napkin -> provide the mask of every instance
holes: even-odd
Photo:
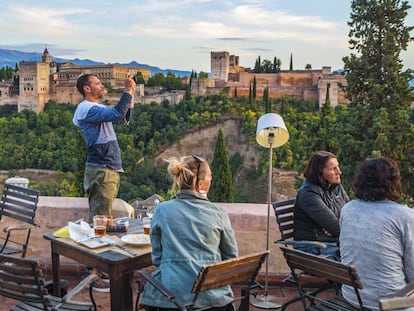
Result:
[[[75,241],[80,241],[78,240],[86,239],[92,237],[94,237],[94,232],[93,228],[91,228],[89,224],[82,220],[78,223],[72,222],[68,222],[68,226],[70,238]]]
[[[65,226],[61,228],[56,230],[53,234],[56,238],[57,237],[70,238],[69,229],[68,231],[68,226]]]

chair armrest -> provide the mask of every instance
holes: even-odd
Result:
[[[414,306],[414,297],[393,297],[395,298],[390,298],[380,299],[379,301],[380,309],[383,310],[393,310],[405,308],[412,307]]]
[[[286,245],[297,246],[309,246],[316,247],[322,249],[326,249],[327,247],[325,243],[316,241],[300,240],[275,240],[274,243]]]
[[[3,228],[3,232],[8,232],[16,230],[26,230],[30,229],[34,227],[33,225],[23,224],[21,225],[17,225],[7,226]]]
[[[92,273],[85,278],[80,281],[82,282],[80,282],[63,297],[62,298],[62,302],[70,302],[75,295],[77,294],[86,287],[89,286],[99,278],[98,274]]]
[[[414,307],[414,297],[411,297],[412,294],[414,294],[414,281],[412,281],[409,283],[403,288],[392,295],[388,297],[380,299],[379,302],[380,307],[385,310],[392,310],[402,308]]]
[[[175,295],[172,293],[164,286],[157,280],[154,278],[153,278],[151,274],[144,270],[140,270],[136,272],[140,274],[148,281],[146,282],[148,282],[163,294],[167,299],[171,301],[175,299]]]

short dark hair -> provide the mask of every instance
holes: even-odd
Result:
[[[326,151],[318,151],[313,153],[307,164],[303,173],[304,176],[307,180],[320,186],[325,185],[326,183],[322,173],[325,166],[328,161],[333,158],[337,159],[337,156],[330,152]]]
[[[83,87],[87,85],[89,85],[89,78],[92,76],[96,76],[93,74],[82,74],[77,80],[76,86],[78,90],[82,95],[84,97],[85,97],[85,93]]]
[[[384,157],[377,158],[366,158],[360,165],[354,179],[353,186],[354,191],[357,198],[367,201],[373,201],[390,200],[394,201],[399,199],[402,193],[401,186],[401,180],[400,171],[397,163],[392,159]]]

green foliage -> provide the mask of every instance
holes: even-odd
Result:
[[[16,70],[11,67],[7,66],[5,67],[0,68],[0,81],[4,81],[11,80],[14,72]]]
[[[134,77],[134,80],[136,84],[145,84],[145,81],[141,72],[139,70]]]
[[[253,101],[254,100],[256,100],[257,91],[257,87],[256,76],[254,76],[253,79],[252,94]]]
[[[171,198],[171,180],[167,173],[165,163],[154,160],[160,153],[181,139],[185,133],[220,123],[229,118],[240,120],[241,132],[246,138],[247,143],[253,146],[257,145],[255,135],[258,118],[265,112],[262,100],[255,102],[245,96],[230,99],[223,95],[216,95],[196,98],[192,97],[175,105],[165,104],[135,105],[132,122],[127,126],[116,126],[125,172],[121,176],[121,185],[119,197],[129,202],[139,199],[144,199],[155,193]],[[78,129],[71,123],[75,106],[49,102],[42,113],[38,115],[29,111],[0,115],[0,169],[9,171],[27,168],[48,169],[58,171],[59,179],[58,183],[43,183],[36,185],[46,195],[84,196],[82,185],[86,154],[85,143]],[[357,122],[364,110],[351,105],[339,105],[334,108],[326,103],[320,111],[316,102],[301,101],[289,95],[279,99],[273,99],[272,110],[282,116],[289,131],[290,137],[288,143],[274,150],[273,167],[302,171],[310,154],[318,149],[327,149],[337,154],[340,161],[345,186],[348,191],[357,165],[364,156],[364,141],[355,140]],[[266,191],[262,191],[267,179],[268,160],[268,149],[259,147],[258,166],[244,167],[245,160],[239,152],[231,156],[228,162],[232,184],[235,185],[233,194],[235,202],[265,202]],[[414,151],[401,156],[399,162],[403,176],[403,181],[407,203],[414,197],[413,184]],[[390,117],[389,109],[380,109],[372,123],[376,131],[388,132],[397,125]],[[377,150],[391,152],[387,147],[391,141],[389,136],[379,135],[374,142]],[[405,151],[410,148],[412,141],[406,140],[402,137],[392,136]],[[395,115],[400,120],[405,120],[405,111]],[[213,173],[213,181],[219,177],[218,173]],[[408,126],[413,127],[413,119]]]
[[[264,89],[263,100],[265,113],[270,113],[272,109],[271,108],[271,101],[269,97],[269,88],[268,86]]]
[[[165,91],[169,92],[172,90],[186,90],[188,86],[184,84],[181,80],[181,78],[175,76],[172,72],[168,72],[166,77],[163,73],[160,72],[153,75],[153,76],[148,79],[146,86],[153,87],[162,87],[161,91]]]
[[[200,71],[199,76],[198,74],[199,79],[208,78],[208,74],[206,72]]]
[[[5,104],[0,106],[0,117],[3,116],[9,116],[17,113],[17,106],[15,105]]]
[[[346,96],[351,101],[348,119],[350,123],[341,134],[348,139],[344,142],[343,155],[346,168],[353,172],[356,164],[366,157],[385,156],[393,158],[400,164],[403,174],[405,191],[414,196],[413,185],[414,175],[411,168],[414,158],[414,128],[413,123],[410,119],[410,105],[414,98],[409,82],[411,78],[411,70],[404,70],[399,54],[405,50],[412,39],[409,34],[414,28],[405,25],[405,18],[410,7],[408,1],[373,1],[353,0],[351,6],[352,10],[351,19],[348,23],[350,27],[349,38],[350,49],[355,52],[344,58],[345,67],[348,72],[346,76],[347,81]]]
[[[211,163],[211,169],[213,178],[209,192],[209,199],[214,202],[224,202],[229,203],[234,202],[234,197],[231,171],[229,163],[226,149],[224,141],[224,135],[222,129],[220,129],[217,138],[216,145],[214,150],[213,159]]]
[[[281,60],[274,56],[273,63],[269,60],[265,58],[262,62],[260,57],[259,55],[256,61],[253,71],[253,72],[258,73],[276,73],[280,72],[281,68]]]

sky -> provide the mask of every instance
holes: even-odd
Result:
[[[311,64],[312,68],[319,69],[323,66],[329,66],[334,70],[344,67],[342,58],[350,54],[348,42],[348,25],[351,9],[349,0],[130,0],[91,0],[87,1],[69,0],[22,0],[18,1],[0,0],[0,48],[41,53],[46,46],[52,57],[89,59],[106,63],[127,63],[131,61],[167,69],[210,72],[210,51],[226,51],[233,55],[239,56],[239,65],[246,67],[253,67],[258,57],[272,61],[276,57],[282,61],[282,70],[289,69],[290,57],[292,55],[294,69],[304,69],[307,64]],[[411,42],[408,49],[400,55],[405,68],[414,68],[414,43]],[[410,8],[405,25],[414,26],[414,9]],[[410,0],[410,5],[414,7],[414,0]]]

